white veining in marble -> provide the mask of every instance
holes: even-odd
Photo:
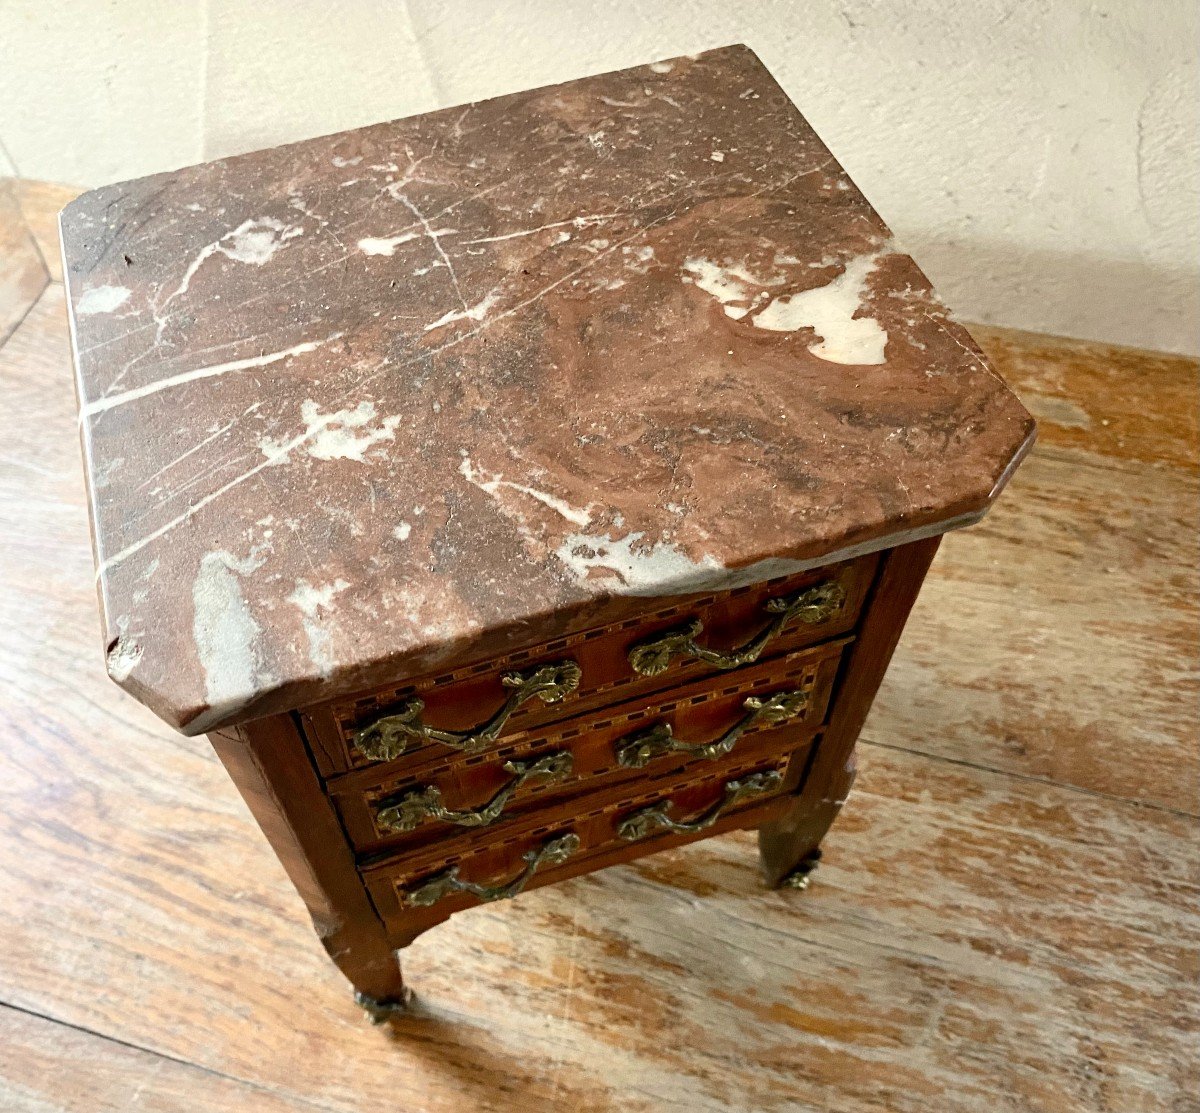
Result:
[[[304,629],[308,644],[308,654],[310,661],[322,676],[329,676],[335,664],[332,648],[334,597],[350,585],[340,577],[333,582],[318,587],[303,579],[297,580],[294,590],[286,599],[300,610]]]
[[[90,288],[84,291],[75,304],[76,313],[84,316],[114,312],[128,301],[132,293],[127,287],[107,284]]]
[[[867,279],[881,258],[883,251],[858,256],[848,261],[842,273],[825,285],[776,298],[756,313],[751,322],[755,327],[772,331],[794,331],[808,326],[821,338],[807,348],[812,354],[829,362],[851,365],[877,365],[886,362],[887,333],[873,316],[856,316],[863,307]]]
[[[240,263],[257,266],[266,265],[285,241],[303,234],[303,229],[294,225],[289,225],[272,217],[261,217],[247,220],[223,236],[203,247],[188,266],[179,285],[158,307],[159,314],[174,300],[187,292],[194,277],[207,260],[218,254]]]
[[[205,682],[205,697],[214,717],[230,713],[242,706],[272,679],[262,657],[259,646],[262,630],[246,603],[241,581],[262,567],[266,557],[257,550],[242,559],[224,550],[217,550],[203,556],[193,587],[193,635]]]
[[[451,310],[436,320],[424,326],[424,331],[428,332],[459,320],[469,320],[478,322],[484,319],[498,299],[498,293],[493,291],[475,305],[461,310]]]
[[[401,419],[399,415],[385,417],[376,424],[376,410],[373,402],[366,400],[359,402],[357,406],[323,414],[315,401],[308,399],[301,404],[301,418],[306,427],[302,436],[280,441],[267,437],[259,439],[259,447],[266,459],[275,465],[283,463],[295,447],[303,444],[311,457],[324,461],[343,459],[366,463],[369,451],[383,442],[392,440]]]
[[[198,380],[222,375],[232,372],[262,367],[296,356],[312,352],[340,337],[342,333],[335,333],[323,340],[301,343],[280,351],[198,368],[161,379],[121,393],[106,395],[87,403],[81,410],[81,415],[87,417],[168,389]]]
[[[358,240],[358,247],[364,254],[374,256],[390,256],[394,254],[396,248],[403,244],[419,238],[421,233],[410,231],[390,237],[366,237]]]
[[[591,519],[593,504],[581,509],[550,493],[528,486],[504,480],[502,475],[489,473],[482,469],[473,466],[469,457],[464,450],[458,471],[465,479],[496,499],[501,489],[507,488],[528,496],[553,510],[567,520],[579,526],[586,526]]]
[[[869,276],[890,249],[885,247],[849,259],[840,274],[824,285],[789,294],[772,295],[769,288],[785,284],[786,275],[757,276],[745,265],[692,256],[684,260],[682,280],[698,287],[720,302],[726,315],[737,321],[747,317],[750,325],[768,331],[791,332],[810,327],[819,339],[808,345],[808,351],[824,361],[847,365],[877,365],[886,362],[887,333],[875,317],[863,314]],[[798,260],[790,256],[776,256],[775,263],[780,266],[798,264]],[[811,265],[832,266],[831,260]]]
[[[685,259],[683,266],[685,273],[683,281],[692,283],[718,300],[722,305],[727,316],[737,320],[743,318],[760,301],[769,296],[760,288],[783,283],[783,278],[760,279],[742,264],[720,264],[706,258],[693,256]],[[759,292],[754,293],[755,288],[759,288]]]
[[[638,596],[654,596],[702,590],[716,577],[724,572],[723,566],[707,554],[697,561],[669,542],[647,543],[643,532],[633,532],[622,537],[576,533],[567,535],[554,554],[579,583],[600,582],[612,587],[614,593]]]

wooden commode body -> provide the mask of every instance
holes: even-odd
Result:
[[[738,46],[308,141],[91,191],[61,216],[108,672],[178,730],[209,737],[309,907],[324,945],[376,1017],[406,1000],[396,951],[456,911],[736,828],[758,828],[766,883],[803,887],[854,775],[854,744],[942,533],[982,517],[1032,440],[1034,424],[754,55]]]

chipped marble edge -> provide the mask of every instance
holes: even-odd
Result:
[[[177,721],[188,708],[166,706],[166,713],[150,705],[167,723],[186,736],[195,736],[273,715],[301,709],[428,674],[429,668],[417,665],[406,671],[401,660],[418,661],[430,647],[414,647],[397,660],[397,673],[388,679],[374,679],[364,684],[360,678],[363,674],[386,672],[386,658],[355,667],[352,678],[340,679],[336,670],[327,676],[298,677],[262,691],[235,705],[231,700],[207,708],[182,724]],[[732,590],[851,560],[879,551],[903,546],[978,523],[992,506],[990,502],[985,507],[931,523],[887,534],[807,558],[767,558],[738,569],[705,569],[664,581],[653,589],[613,593],[613,597],[668,599],[710,592]],[[452,653],[455,669],[472,663],[472,658]],[[110,670],[110,677],[142,702],[135,690]],[[533,628],[548,615],[533,615],[520,625]],[[437,671],[445,671],[449,661],[438,662]],[[602,596],[587,602],[603,603]],[[318,688],[305,695],[303,689]]]

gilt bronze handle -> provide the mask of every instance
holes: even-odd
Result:
[[[733,807],[741,803],[777,790],[782,784],[782,775],[777,769],[753,774],[742,779],[729,781],[725,784],[722,799],[691,820],[674,820],[669,813],[674,803],[668,799],[634,813],[622,820],[618,827],[618,836],[627,841],[636,841],[661,831],[684,833],[700,832],[712,826]]]
[[[502,885],[486,886],[460,879],[458,875],[458,867],[454,866],[407,893],[402,897],[403,903],[411,907],[430,907],[445,897],[458,893],[469,893],[484,903],[513,897],[520,893],[540,867],[561,865],[580,848],[580,839],[575,833],[569,833],[544,843],[540,848],[532,849],[524,854],[525,869],[512,880]]]
[[[738,648],[726,651],[715,650],[698,644],[695,640],[703,631],[703,622],[698,618],[693,618],[685,625],[635,646],[629,651],[628,660],[636,673],[646,676],[654,676],[664,672],[676,657],[688,657],[697,659],[721,669],[731,669],[755,662],[768,644],[793,620],[813,626],[826,621],[839,611],[845,603],[845,592],[839,582],[828,581],[789,596],[770,598],[763,607],[773,617],[763,629]]]
[[[773,725],[781,724],[802,715],[808,707],[809,691],[798,689],[779,692],[764,699],[750,696],[742,704],[747,713],[716,740],[705,743],[686,743],[674,737],[671,723],[661,722],[646,730],[619,741],[616,750],[619,765],[629,768],[643,768],[653,760],[668,753],[677,752],[712,760],[729,753],[743,733],[760,720]]]
[[[487,803],[476,809],[458,811],[447,808],[443,802],[440,789],[434,784],[410,791],[393,803],[386,803],[377,810],[375,824],[380,830],[399,833],[411,831],[428,819],[442,821],[465,827],[482,827],[493,823],[502,813],[509,800],[518,789],[528,782],[541,780],[550,783],[566,779],[573,772],[573,757],[567,750],[546,755],[532,763],[508,761],[501,767],[513,777]]]
[[[526,673],[516,672],[505,673],[500,678],[501,685],[511,691],[507,699],[491,718],[473,729],[458,731],[436,728],[423,721],[424,701],[414,696],[407,700],[398,711],[384,716],[357,731],[353,737],[353,745],[369,759],[377,761],[392,760],[405,752],[412,741],[437,742],[468,753],[475,753],[487,748],[499,735],[508,719],[520,705],[535,697],[548,704],[558,702],[578,688],[582,669],[570,659],[539,667]]]

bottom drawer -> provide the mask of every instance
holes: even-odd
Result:
[[[789,762],[804,763],[813,743],[809,739],[795,751],[732,764],[682,782],[678,779],[624,786],[624,791],[575,799],[557,821],[544,816],[540,825],[509,833],[503,842],[483,843],[433,861],[421,854],[364,868],[363,877],[384,920],[403,930],[418,930],[464,908],[517,895],[522,891],[588,871],[587,862],[602,859],[591,869],[636,857],[693,838],[738,826],[736,817],[784,794]]]

